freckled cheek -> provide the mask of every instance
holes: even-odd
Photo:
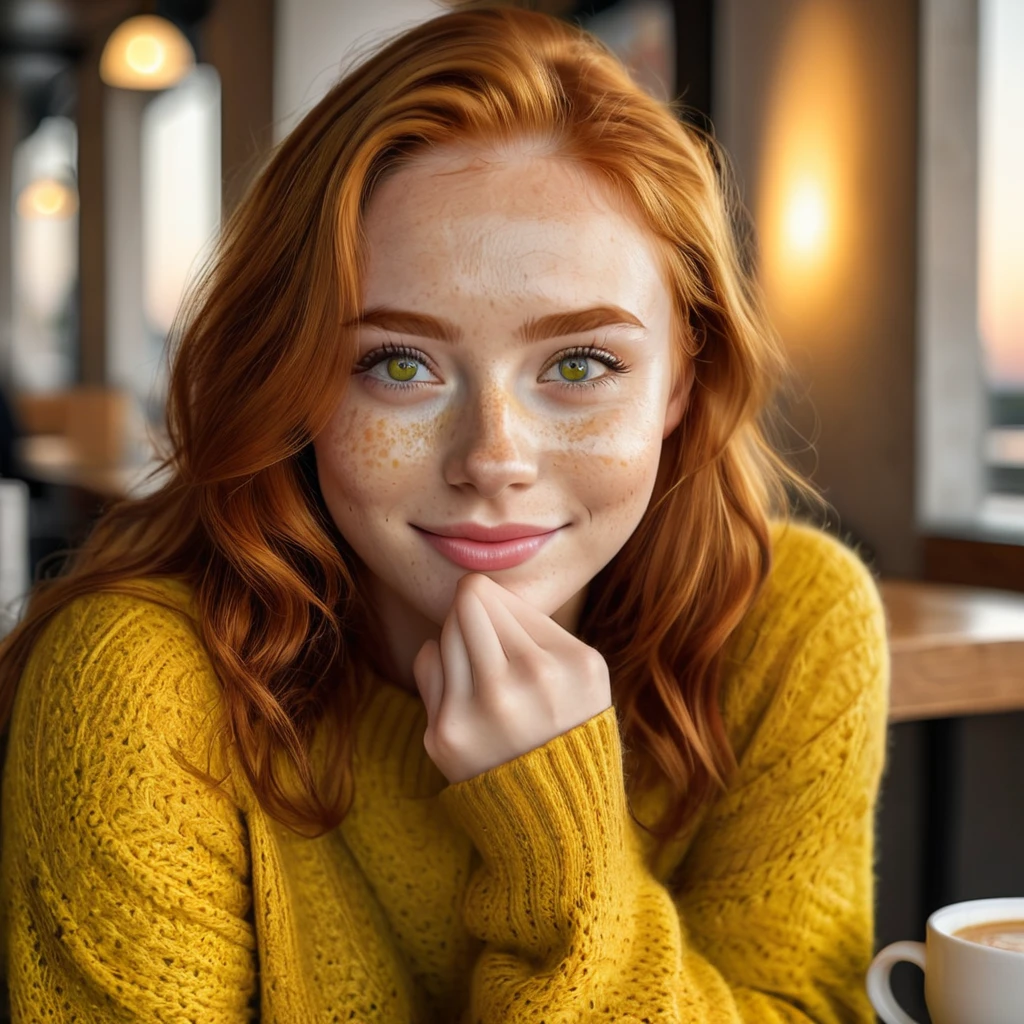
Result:
[[[378,489],[383,484],[393,486],[422,472],[436,449],[436,437],[440,429],[434,420],[404,420],[354,412],[338,416],[329,430],[325,445],[318,444],[318,459],[327,461],[327,472],[350,494],[368,493]]]
[[[557,477],[574,490],[578,498],[593,510],[615,506],[629,507],[637,503],[646,503],[654,487],[661,450],[661,437],[651,424],[627,424],[622,417],[606,422],[595,420],[574,425],[562,431],[552,459],[552,467]]]
[[[644,458],[621,458],[604,455],[592,455],[570,456],[566,455],[552,461],[553,472],[561,482],[563,490],[567,490],[593,513],[620,508],[626,515],[632,515],[634,509],[646,507],[656,480],[657,463]]]

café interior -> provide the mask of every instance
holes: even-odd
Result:
[[[814,480],[832,507],[827,527],[858,551],[877,578],[887,614],[892,668],[888,754],[878,811],[876,886],[877,948],[897,939],[921,939],[928,913],[953,901],[1024,894],[1024,325],[1024,146],[1018,115],[1024,98],[1024,3],[999,0],[541,0],[532,6],[581,23],[609,43],[656,96],[685,98],[687,114],[724,143],[751,229],[750,260],[794,370],[782,402],[789,460]],[[107,504],[154,486],[167,378],[166,346],[180,299],[230,210],[268,154],[353,59],[400,29],[444,10],[437,0],[4,0],[0,5],[0,188],[11,198],[0,221],[0,604],[9,630],[32,579],[51,571]],[[924,1020],[920,971],[902,964],[892,977],[905,1006]]]

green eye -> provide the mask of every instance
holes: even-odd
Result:
[[[577,381],[584,379],[587,375],[589,370],[586,357],[574,356],[560,360],[559,365],[559,371],[566,380]]]
[[[415,377],[417,370],[417,363],[405,357],[396,357],[389,360],[387,366],[388,375],[393,379],[399,381],[406,382]]]

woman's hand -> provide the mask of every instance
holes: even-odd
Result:
[[[538,610],[485,575],[473,573],[460,578],[453,603],[442,628],[440,642],[428,640],[417,654],[412,671],[429,716],[423,743],[428,754],[450,783],[463,781],[536,748],[611,706],[610,677],[603,657]]]

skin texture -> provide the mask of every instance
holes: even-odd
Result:
[[[684,411],[692,375],[672,380],[672,303],[658,263],[656,243],[636,217],[590,172],[524,141],[501,151],[442,146],[390,176],[377,187],[366,214],[367,254],[363,311],[383,306],[445,319],[463,336],[458,342],[422,336],[419,329],[364,325],[356,328],[357,368],[328,426],[315,440],[318,474],[327,507],[342,534],[364,564],[371,602],[379,618],[395,683],[421,692],[431,718],[425,743],[429,754],[452,782],[540,745],[611,705],[606,666],[598,654],[573,636],[590,581],[626,543],[650,502],[664,438],[676,428]],[[489,526],[512,521],[561,528],[535,556],[516,567],[472,574],[431,547],[416,529],[469,521]],[[643,326],[622,323],[524,343],[516,335],[523,322],[550,314],[611,305],[622,308]],[[620,375],[593,356],[566,361],[566,350],[589,345],[618,357],[630,370]],[[384,343],[416,349],[414,358],[386,353],[372,366],[359,361]]]

